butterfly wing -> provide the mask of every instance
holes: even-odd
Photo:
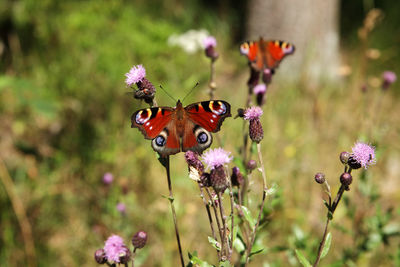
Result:
[[[212,137],[210,132],[218,132],[224,119],[231,116],[230,109],[230,104],[221,100],[215,100],[213,101],[206,101],[195,103],[185,107],[185,114],[187,118],[185,121],[183,138],[182,143],[182,150],[186,151],[190,150],[194,151],[201,152],[210,146],[212,142]]]
[[[264,63],[263,59],[262,50],[259,42],[248,41],[243,43],[242,43],[240,47],[240,51],[243,55],[247,56],[248,59],[253,68],[259,71],[263,69]]]
[[[275,40],[266,41],[260,40],[261,47],[262,45],[262,52],[264,64],[265,67],[271,69],[278,67],[283,58],[287,56],[288,55],[293,54],[295,50],[295,47],[291,44],[283,41]]]
[[[180,150],[180,146],[178,137],[176,132],[175,121],[175,109],[168,107],[152,107],[154,108],[143,109],[136,112],[132,115],[131,120],[132,123],[131,128],[138,128],[142,133],[146,139],[152,139],[152,146],[154,150],[164,156],[178,153]]]

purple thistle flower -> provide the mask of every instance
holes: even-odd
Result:
[[[207,165],[207,169],[214,169],[225,164],[228,164],[233,158],[234,157],[230,156],[231,152],[228,152],[221,148],[217,148],[215,149],[211,149],[204,153],[202,157],[203,161]]]
[[[366,169],[371,165],[375,164],[376,163],[375,152],[375,148],[365,143],[360,142],[356,142],[354,146],[352,147],[352,151],[351,155],[360,165]]]
[[[126,205],[124,203],[120,202],[116,205],[117,210],[121,213],[124,214],[126,211]]]
[[[146,71],[144,67],[141,65],[136,65],[131,68],[129,72],[125,74],[126,77],[125,82],[127,86],[131,86],[143,80],[143,79],[146,75]]]
[[[244,117],[245,120],[252,120],[259,119],[259,118],[263,113],[262,109],[259,107],[250,107],[245,110]]]
[[[215,47],[217,46],[217,42],[215,38],[216,37],[210,36],[209,36],[203,39],[203,45],[204,49],[206,49],[210,47]]]
[[[108,172],[104,174],[103,177],[103,183],[107,185],[108,185],[112,183],[114,178],[113,177],[112,173]]]
[[[120,262],[120,257],[126,255],[126,247],[121,237],[117,235],[112,235],[106,240],[104,248],[104,251],[108,261],[112,261],[118,263]]]
[[[256,85],[253,89],[253,93],[257,95],[258,94],[264,94],[267,90],[267,88],[265,84],[260,84]]]
[[[382,76],[383,80],[382,88],[385,90],[389,88],[391,84],[395,82],[397,79],[397,77],[395,73],[391,71],[385,71]]]

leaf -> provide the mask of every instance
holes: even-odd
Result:
[[[278,185],[277,184],[273,184],[270,188],[265,190],[266,197],[267,196],[272,195],[276,193],[278,189]]]
[[[233,240],[231,240],[234,244],[235,241],[238,233],[238,229],[239,229],[238,225],[235,225],[233,229]]]
[[[331,245],[332,236],[330,232],[329,232],[326,237],[325,242],[321,255],[321,259],[325,257],[328,253]]]
[[[218,241],[213,238],[209,236],[208,239],[209,243],[212,244],[213,247],[219,251],[220,249],[220,245]]]
[[[241,206],[242,210],[244,214],[244,216],[246,220],[250,224],[251,228],[255,228],[254,227],[256,223],[256,221],[252,216],[250,212],[247,207],[243,206]]]
[[[223,261],[219,262],[219,267],[231,267],[232,266],[229,261]]]
[[[205,261],[202,260],[198,258],[197,253],[197,251],[195,251],[192,255],[189,251],[188,254],[188,256],[190,260],[190,261],[187,266],[188,267],[196,266],[205,267],[212,267],[214,266],[210,264]]]
[[[246,169],[242,161],[239,157],[235,157],[233,160],[233,162],[239,169],[241,173],[246,174],[247,172],[247,167]]]
[[[237,239],[234,239],[233,247],[240,253],[244,251],[245,251],[245,246],[241,239],[239,238],[235,238]]]
[[[253,249],[249,256],[250,257],[257,254],[261,253],[264,249],[265,248],[262,248],[254,251]]]
[[[299,250],[296,249],[295,252],[298,259],[301,264],[305,267],[311,267],[312,265],[310,263]]]

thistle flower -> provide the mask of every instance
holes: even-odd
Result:
[[[263,113],[262,109],[259,107],[251,107],[247,109],[246,110],[244,116],[244,120],[249,120],[250,124],[249,125],[249,135],[252,141],[259,143],[263,138],[263,129],[261,123],[259,119],[260,117]]]
[[[117,210],[122,214],[125,214],[126,210],[126,205],[124,203],[120,202],[116,205]]]
[[[203,154],[202,158],[204,162],[207,166],[207,169],[211,169],[211,170],[229,163],[233,158],[234,157],[230,156],[231,152],[228,152],[221,148],[217,148],[215,149],[211,149],[207,151]]]
[[[136,84],[144,79],[146,75],[146,71],[145,68],[141,65],[136,65],[131,68],[129,72],[125,74],[126,77],[125,82],[128,87],[133,86],[131,85]]]
[[[217,46],[217,42],[214,36],[209,36],[203,39],[203,48],[204,46],[206,56],[212,59],[212,60],[216,60],[218,58],[219,54],[215,51],[215,47]]]
[[[132,245],[133,245],[135,249],[139,249],[144,247],[146,245],[147,239],[147,233],[143,231],[139,231],[133,236],[132,241]]]
[[[104,174],[103,177],[103,183],[107,185],[111,184],[114,178],[113,179],[113,174],[109,172],[108,172]]]
[[[273,69],[269,69],[267,68],[263,70],[263,72],[262,79],[265,84],[270,84],[272,79],[272,75],[274,74],[274,70]]]
[[[126,247],[121,237],[117,235],[113,235],[109,237],[105,243],[104,250],[106,257],[110,262],[112,261],[118,263],[120,263],[120,258],[121,256],[125,256],[127,253]]]
[[[387,90],[393,82],[394,83],[397,79],[397,77],[395,73],[391,71],[385,71],[382,76],[383,80],[382,87],[382,89]]]
[[[366,169],[370,166],[375,164],[376,163],[375,152],[375,148],[365,143],[359,142],[357,142],[352,148],[351,158],[353,159],[363,167]]]
[[[264,84],[258,84],[253,88],[253,92],[256,96],[257,104],[258,106],[262,106],[265,102],[265,94],[267,90],[267,86]]]
[[[259,119],[260,117],[263,113],[262,109],[259,107],[251,107],[246,109],[244,115],[244,119],[247,120],[251,121],[252,120]]]
[[[224,169],[223,165],[220,165],[211,170],[210,177],[210,179],[211,185],[216,192],[222,192],[222,193],[227,189],[229,185],[226,172],[225,171],[225,167]]]

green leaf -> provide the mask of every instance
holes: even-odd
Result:
[[[251,228],[255,228],[254,227],[256,223],[256,221],[252,216],[250,212],[247,207],[243,206],[241,206],[242,210],[244,214],[244,216],[247,222],[250,224]]]
[[[278,189],[278,185],[277,184],[273,184],[270,188],[266,189],[265,192],[266,196],[272,195],[276,193]]]
[[[237,236],[238,230],[239,229],[238,225],[235,225],[233,229],[233,240],[230,241],[233,242],[233,245],[235,241]]]
[[[263,248],[256,250],[252,250],[252,251],[249,256],[250,257],[257,254],[262,253],[260,252],[264,251],[264,248]]]
[[[329,232],[326,237],[325,242],[321,255],[321,259],[325,257],[328,253],[331,245],[332,236],[330,232]]]
[[[219,252],[220,248],[220,245],[218,241],[213,238],[209,236],[208,239],[209,243],[213,245],[212,246],[218,250]]]
[[[247,167],[246,169],[242,161],[239,157],[235,157],[233,160],[233,163],[240,169],[241,173],[246,174],[247,172]]]
[[[312,265],[310,263],[299,250],[296,249],[295,252],[298,259],[301,264],[305,267],[311,267]]]
[[[232,266],[229,261],[223,261],[219,262],[219,267],[231,267]]]
[[[187,267],[197,266],[204,267],[212,267],[214,266],[210,264],[205,261],[202,260],[198,258],[197,253],[197,251],[195,251],[192,255],[189,251],[188,253],[188,256],[190,260],[190,261],[187,265]]]
[[[234,241],[233,246],[236,250],[237,251],[240,253],[244,251],[245,251],[245,246],[244,244],[240,238],[236,238]]]

